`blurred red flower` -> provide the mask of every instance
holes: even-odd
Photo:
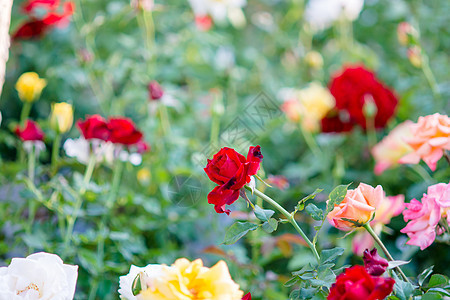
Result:
[[[63,11],[60,13],[58,12],[59,2],[58,0],[30,0],[22,7],[23,11],[28,15],[30,19],[21,25],[12,36],[13,40],[21,39],[23,40],[42,37],[45,33],[54,27],[66,27],[69,23],[69,17],[73,14],[75,7],[74,3],[69,1],[63,4]],[[46,10],[46,15],[39,17],[34,15],[35,8],[38,8]]]
[[[148,88],[150,99],[155,100],[161,99],[164,94],[164,92],[161,86],[157,81],[154,80],[149,83]]]
[[[200,15],[195,17],[195,23],[198,29],[202,31],[207,31],[212,27],[213,23],[212,18],[208,15]]]
[[[242,299],[243,300],[252,300],[251,295],[251,293],[249,293],[245,295]]]
[[[136,127],[134,123],[131,119],[121,117],[109,118],[107,125],[110,132],[109,140],[113,143],[121,144],[129,146],[137,144],[141,141],[143,135]]]
[[[25,128],[23,129],[18,126],[16,127],[15,132],[22,141],[42,141],[44,138],[44,133],[36,122],[29,120],[28,119],[25,123]]]
[[[347,269],[336,278],[336,282],[331,286],[330,293],[326,299],[331,300],[358,299],[373,300],[383,299],[386,297],[392,292],[395,280],[391,278],[375,277],[370,275],[363,266],[356,265]]]
[[[360,65],[347,67],[332,78],[330,85],[330,91],[336,101],[336,107],[329,115],[322,120],[322,132],[343,132],[351,130],[354,125],[359,125],[365,130],[368,122],[366,118],[369,113],[373,114],[375,128],[383,128],[394,113],[399,100],[392,91],[377,79],[374,73]]]
[[[215,209],[217,213],[225,213],[229,214],[230,210],[225,210],[225,205],[230,205],[239,198],[239,191],[245,184],[250,182],[251,176],[256,174],[260,167],[260,163],[263,157],[260,150],[260,146],[252,147],[249,150],[247,158],[237,152],[233,149],[226,147],[222,148],[219,152],[214,155],[212,160],[208,160],[207,166],[204,169],[209,178],[214,182],[218,184],[208,195],[208,203],[215,205]]]
[[[105,119],[99,115],[93,115],[88,117],[83,121],[81,120],[77,121],[77,125],[85,139],[98,139],[106,141],[110,138],[110,132],[107,124]]]

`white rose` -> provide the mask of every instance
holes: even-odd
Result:
[[[358,18],[361,11],[363,7],[364,0],[309,0],[305,12],[305,19],[311,26],[315,30],[321,30],[325,29],[329,27],[340,18],[344,18],[350,21],[353,21]]]
[[[70,300],[74,298],[75,289],[78,273],[77,274],[78,266],[64,264],[60,257],[54,254],[41,252],[30,255],[26,258],[13,258],[9,266],[0,268],[0,300],[21,300],[25,299],[30,300],[38,299],[43,300]]]
[[[137,300],[137,297],[133,295],[132,288],[133,282],[138,274],[141,273],[141,281],[144,286],[142,286],[143,290],[151,286],[151,282],[162,275],[164,271],[162,265],[150,264],[145,267],[139,267],[132,265],[128,274],[120,277],[119,282],[119,289],[118,291],[120,295],[121,299],[130,300]]]

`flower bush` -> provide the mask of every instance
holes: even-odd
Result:
[[[444,0],[415,2],[401,1],[325,0],[290,1],[196,0],[69,1],[43,0],[19,0],[13,2],[10,25],[0,21],[0,37],[9,25],[10,45],[0,103],[0,299],[218,299],[222,300],[337,299],[447,299],[450,295],[448,244],[450,240],[450,152],[448,68],[447,4]]]

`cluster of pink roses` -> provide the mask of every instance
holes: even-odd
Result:
[[[450,226],[450,184],[440,183],[428,187],[427,194],[424,194],[421,201],[414,199],[406,205],[407,209],[403,213],[404,220],[409,221],[406,227],[401,230],[402,233],[406,233],[410,239],[407,244],[419,246],[421,250],[423,250],[432,244],[435,239],[437,234],[441,234],[446,230],[443,228]]]
[[[418,164],[421,159],[434,171],[439,160],[444,155],[444,151],[450,150],[450,119],[447,115],[435,114],[422,117],[419,117],[418,122],[407,121],[398,125],[394,130],[372,149],[372,154],[376,162],[375,169],[375,173],[379,175],[387,169],[398,164]]]

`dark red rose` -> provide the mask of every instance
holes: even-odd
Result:
[[[330,84],[330,91],[336,101],[336,106],[334,111],[328,116],[322,120],[322,132],[337,132],[348,131],[354,125],[359,125],[365,130],[367,126],[366,117],[364,113],[364,106],[372,104],[377,108],[374,117],[375,128],[383,128],[394,113],[398,103],[398,99],[391,90],[378,80],[373,72],[369,71],[363,66],[348,66],[338,74],[333,77]],[[348,118],[343,118],[340,112],[344,112],[344,115],[348,115]]]
[[[249,150],[247,158],[237,152],[233,149],[225,147],[213,156],[213,159],[208,161],[207,165],[204,169],[206,173],[211,180],[219,185],[212,190],[208,195],[208,203],[215,205],[216,212],[229,214],[230,210],[225,210],[225,205],[230,205],[239,198],[239,191],[245,184],[250,182],[251,176],[256,174],[260,167],[260,164],[263,157],[259,146],[254,147],[252,146]]]
[[[23,129],[18,126],[16,127],[15,132],[22,141],[42,141],[44,138],[44,133],[40,128],[38,124],[33,121],[29,120],[26,120],[25,124],[25,128]]]
[[[345,270],[345,272],[336,277],[336,282],[331,286],[330,293],[327,298],[329,300],[340,300],[355,299],[374,300],[383,299],[389,295],[392,292],[395,280],[391,278],[375,277],[370,275],[363,266],[356,265]]]
[[[242,300],[252,300],[251,295],[249,292],[248,294],[247,294],[244,296],[243,296]]]
[[[51,28],[41,20],[33,20],[25,23],[20,26],[12,36],[13,41],[14,40],[19,40],[17,39],[26,40],[36,38],[40,38]]]
[[[104,118],[99,115],[93,115],[87,117],[84,121],[80,120],[77,123],[77,125],[85,139],[98,139],[106,141],[110,138],[110,131],[106,122]]]
[[[364,265],[366,269],[369,274],[375,276],[379,276],[383,274],[386,270],[388,266],[388,261],[385,259],[379,256],[379,255],[376,248],[374,248],[370,251],[367,249],[364,251],[363,256]]]
[[[154,80],[149,83],[148,88],[150,99],[155,100],[161,99],[164,93],[164,92],[162,88],[158,82]]]
[[[134,123],[131,119],[120,117],[115,118],[110,118],[107,125],[110,132],[109,142],[115,143],[129,146],[134,145],[140,142],[143,136],[141,132],[137,129]]]

